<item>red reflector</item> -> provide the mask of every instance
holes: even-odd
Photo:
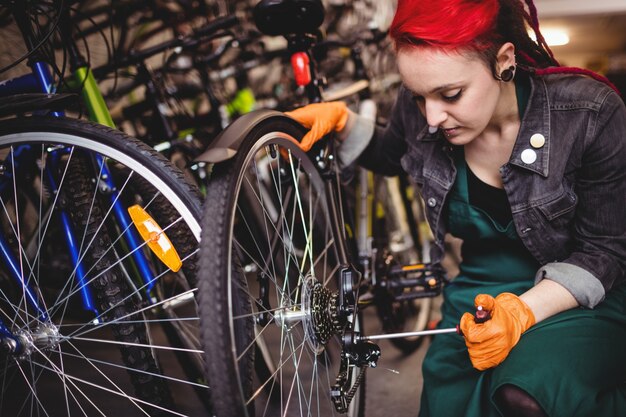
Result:
[[[308,55],[304,52],[295,52],[291,57],[291,64],[294,72],[295,80],[298,86],[304,86],[308,85],[311,81],[311,76],[309,64],[309,59]]]

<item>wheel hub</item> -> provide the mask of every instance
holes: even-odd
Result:
[[[58,346],[61,338],[58,329],[54,325],[47,323],[42,323],[33,330],[28,329],[17,332],[13,338],[4,338],[2,344],[5,349],[22,360],[26,359],[35,352],[53,349]]]
[[[338,293],[328,289],[312,275],[308,275],[305,279],[302,288],[301,302],[299,306],[286,306],[274,312],[273,317],[275,324],[288,332],[301,322],[305,330],[305,338],[312,351],[318,354],[322,352],[327,342],[335,335],[339,335],[342,329],[338,319]]]

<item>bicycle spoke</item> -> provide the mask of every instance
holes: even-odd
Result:
[[[261,385],[257,390],[251,397],[246,400],[246,404],[248,404],[254,400],[261,392],[265,386],[266,385],[271,381],[269,380],[273,380],[275,376],[281,372],[286,362],[290,360],[293,355],[295,355],[295,352],[292,352],[288,357],[284,358],[282,358],[277,367],[277,370],[263,383]]]
[[[96,239],[99,233],[105,225],[105,221],[113,210],[115,204],[119,199],[124,189],[127,185],[130,180],[132,173],[124,180],[124,182],[121,188],[116,197],[104,215],[102,220],[95,232],[94,231],[93,236],[87,245],[87,247],[90,247]],[[67,281],[66,285],[70,285],[77,271],[78,266],[82,261],[86,254],[83,254],[78,260],[75,267]],[[57,299],[53,305],[58,305],[59,301]],[[70,291],[70,295],[76,292]]]
[[[195,268],[191,262],[196,256],[199,236],[199,203],[192,188],[181,182],[177,171],[136,140],[101,126],[74,120],[37,117],[24,117],[0,122],[0,143],[6,169],[0,210],[4,234],[15,259],[15,273],[3,276],[0,292],[0,317],[5,325],[20,338],[15,352],[7,352],[2,368],[3,398],[0,402],[0,414],[22,416],[70,415],[75,416],[108,415],[115,404],[105,398],[122,397],[135,402],[130,413],[147,415],[158,410],[179,416],[198,406],[205,407],[200,396],[194,400],[195,390],[208,390],[203,378],[195,289],[187,281],[195,283]],[[154,218],[177,250],[183,263],[183,269],[175,274],[139,239],[136,244],[127,244],[133,225],[119,222],[119,217],[131,204],[138,204]],[[173,404],[170,384],[185,396],[185,404]],[[174,358],[173,368],[160,369],[158,363]],[[20,400],[8,402],[15,392]],[[65,242],[73,242],[73,253]]]
[[[33,264],[37,264],[40,258],[41,254],[41,250],[51,222],[53,216],[49,216],[45,226],[40,240],[41,244],[37,249],[34,260],[33,259]],[[69,152],[67,163],[64,169],[58,184],[57,186],[57,190],[61,190],[66,180],[70,162],[74,155],[74,148],[73,146]],[[57,207],[57,203],[61,193],[56,191],[54,199],[49,209],[52,211]],[[39,276],[32,276],[32,269],[30,270],[27,282],[30,281],[31,277],[38,280]],[[43,186],[44,177],[41,177],[42,185]],[[42,144],[42,148],[46,145]],[[45,302],[43,299],[40,301]],[[22,272],[22,278],[24,275]],[[20,249],[20,253],[22,252]],[[46,156],[47,159],[47,153]]]
[[[98,328],[114,324],[118,324],[122,323],[126,324],[128,323],[124,320],[130,317],[150,310],[154,308],[172,301],[178,297],[184,297],[185,295],[194,293],[197,289],[194,288],[180,294],[181,295],[174,296],[168,299],[162,300],[154,304],[151,304],[143,308],[135,310],[128,314],[107,322],[99,323]],[[94,330],[94,328],[88,330],[82,333],[80,331],[87,326],[85,324],[67,337],[70,338],[74,338],[78,335],[83,335],[88,333]],[[126,296],[128,297],[133,296],[132,295]],[[115,306],[110,307],[114,308]]]
[[[18,364],[17,366],[20,371],[22,374],[24,381],[28,385],[30,392],[30,396],[37,401],[39,405],[38,409],[42,409],[45,414],[48,415],[45,409],[39,401],[39,399],[37,395],[36,394],[36,390],[33,385],[32,386],[27,376],[24,372],[21,366]]]
[[[85,286],[90,284],[103,275],[117,266],[130,256],[135,252],[142,249],[147,243],[146,241],[139,246],[122,257],[117,259],[115,263],[111,265],[105,270],[101,271],[95,276],[91,278],[81,286],[73,290],[62,299],[55,301],[55,306],[68,301],[70,297],[76,294]],[[137,292],[145,288],[153,282],[157,282],[160,277],[171,271],[169,269],[164,271],[159,275],[153,278],[151,282],[145,284],[116,304],[111,306],[108,310],[101,312],[97,318],[101,317],[123,302],[136,295]],[[184,261],[195,255],[195,251],[182,260]],[[57,310],[52,307],[52,311],[54,312]],[[111,250],[112,246],[106,250]]]
[[[151,344],[121,342],[110,340],[97,339],[81,337],[74,337],[73,340],[80,340],[84,341],[100,343],[105,344],[111,344],[116,345],[129,346],[146,347],[152,349],[160,349],[164,350],[173,351],[193,353],[203,353],[203,350],[181,348]]]
[[[68,396],[67,398],[68,393],[82,412],[84,416],[88,416],[87,412],[83,408],[78,399],[74,394],[73,390],[68,387],[67,379],[64,371],[62,368],[58,368],[59,371],[53,372],[61,381],[64,388],[63,391],[65,400],[66,408],[69,416],[70,412],[70,404]],[[79,388],[74,386],[70,380],[70,383],[78,393],[96,409],[100,414],[104,416],[104,413],[95,406],[89,397],[84,394]],[[57,369],[55,365],[53,369]],[[51,364],[53,363],[48,360]]]
[[[160,374],[146,371],[126,366],[121,365],[111,362],[107,362],[100,360],[92,358],[87,358],[82,355],[73,354],[66,352],[62,352],[62,355],[78,359],[83,359],[87,362],[93,365],[97,364],[102,365],[109,367],[120,369],[131,372],[136,373],[153,376],[182,384],[196,386],[202,388],[209,388],[207,385],[198,383],[191,381]]]
[[[285,249],[288,245],[282,237],[279,228],[284,216],[284,210],[282,210],[282,203],[280,199],[281,208],[280,212],[273,216],[267,211],[265,200],[262,196],[261,189],[262,188],[257,175],[257,187],[259,191],[255,192],[254,188],[248,177],[245,178],[247,183],[254,194],[255,198],[260,205],[265,215],[263,217],[263,221],[268,242],[268,254],[267,256],[272,264],[272,271],[275,276],[277,270],[273,264],[274,260],[273,256],[270,256],[274,253],[274,249],[278,238],[282,242]],[[255,239],[254,233],[253,233],[244,216],[242,214],[241,218],[247,224],[251,237]],[[270,219],[270,223],[272,227],[272,233],[270,234],[267,223],[267,219]],[[257,248],[259,253],[262,257],[262,252],[259,246],[257,244]],[[275,221],[272,217],[276,217]]]
[[[100,385],[92,383],[80,378],[64,373],[63,376],[64,380],[67,379],[74,389],[78,391],[101,415],[105,416],[104,412],[86,395],[83,392],[75,382],[78,382],[127,399],[136,405],[136,407],[146,415],[149,415],[136,404],[143,402],[137,398],[134,398],[126,394],[120,389],[116,390],[104,387]],[[47,370],[53,373],[59,373],[60,371],[56,366],[56,365],[51,362],[51,367],[45,365],[37,362],[33,362],[43,369]],[[114,387],[115,385],[111,380],[107,378]]]

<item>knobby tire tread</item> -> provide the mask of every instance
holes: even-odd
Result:
[[[103,318],[106,322],[122,319],[121,324],[112,326],[115,339],[126,344],[121,346],[120,350],[124,364],[130,368],[145,372],[141,373],[129,371],[130,378],[139,398],[152,404],[172,409],[173,402],[167,388],[162,380],[153,376],[161,373],[149,348],[134,346],[138,344],[147,345],[148,341],[146,326],[134,323],[142,318],[131,314],[138,308],[133,297],[128,297],[130,292],[122,271],[118,268],[109,268],[117,261],[114,252],[106,249],[111,248],[111,240],[105,228],[98,229],[103,220],[103,214],[97,200],[92,204],[94,186],[89,180],[93,177],[88,166],[89,162],[84,155],[75,152],[71,160],[67,185],[63,192],[64,205],[66,205],[75,231],[85,231],[84,242],[92,242],[83,261],[89,271],[93,267],[92,273],[96,278],[90,283],[94,291],[99,312],[106,312]]]

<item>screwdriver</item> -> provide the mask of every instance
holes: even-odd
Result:
[[[393,333],[359,337],[360,340],[371,341],[371,340],[390,339],[394,338],[415,337],[451,333],[456,333],[462,336],[462,332],[458,324],[455,327],[449,328],[411,332]],[[478,306],[475,315],[474,315],[476,323],[483,323],[491,318],[490,312],[488,310],[484,310],[482,306]]]

